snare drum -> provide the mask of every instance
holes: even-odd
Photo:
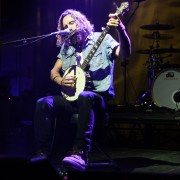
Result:
[[[154,81],[152,85],[152,97],[155,104],[160,107],[167,107],[171,109],[176,109],[178,108],[177,103],[179,103],[180,102],[176,102],[174,98],[175,93],[179,92],[180,88],[180,69],[176,69],[170,68],[172,69],[166,69],[162,71],[156,76]]]

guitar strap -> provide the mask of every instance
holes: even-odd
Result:
[[[77,66],[79,66],[80,67],[82,63],[83,59],[82,51],[81,53],[76,52],[76,54],[75,52]]]

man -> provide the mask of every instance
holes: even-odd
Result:
[[[61,161],[64,165],[77,170],[85,170],[86,168],[87,158],[91,148],[91,139],[95,121],[99,121],[95,117],[97,111],[99,112],[104,112],[106,103],[112,98],[114,97],[113,76],[114,64],[114,60],[116,57],[125,58],[129,56],[131,52],[131,46],[129,38],[122,23],[116,14],[109,14],[109,20],[107,24],[107,28],[113,26],[117,28],[119,39],[119,44],[110,34],[106,33],[104,39],[101,38],[102,43],[96,43],[98,38],[102,34],[99,32],[94,32],[93,26],[85,16],[85,15],[78,11],[69,8],[68,10],[64,11],[59,18],[57,29],[61,32],[64,30],[70,30],[70,34],[66,35],[57,34],[57,44],[60,48],[60,51],[57,57],[55,64],[50,73],[50,79],[62,87],[62,95],[54,96],[49,96],[41,98],[37,101],[36,106],[34,123],[35,137],[39,154],[42,155],[49,153],[52,140],[51,137],[52,130],[54,126],[54,119],[56,118],[58,122],[63,121],[70,121],[72,115],[78,113],[77,130],[73,145],[72,152]],[[78,80],[79,80],[80,86],[84,78],[78,77],[78,69],[77,67],[82,65],[85,58],[90,56],[91,57],[87,67],[83,69],[84,76],[88,76],[85,80],[85,86],[82,92],[81,92],[72,101],[71,96],[73,97],[73,93],[77,91]],[[91,58],[92,53],[88,55],[94,46],[93,55]],[[86,87],[86,81],[88,77],[88,84]],[[64,73],[69,73],[70,75],[64,75]],[[70,74],[72,70],[73,74]],[[68,98],[70,95],[70,101]]]

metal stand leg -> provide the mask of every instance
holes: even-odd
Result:
[[[93,141],[92,142],[92,143],[101,153],[105,155],[105,156],[108,160],[110,162],[90,162],[92,163],[88,162],[88,167],[97,166],[95,167],[100,166],[113,166],[115,168],[119,169],[119,165],[114,161],[110,155],[106,152],[105,151],[101,146],[100,148],[100,145]]]
[[[148,61],[148,68],[147,66],[148,70],[148,90],[141,95],[140,99],[137,100],[136,103],[140,103],[141,105],[150,106],[151,106],[152,101],[152,97],[151,90],[155,75],[155,62],[156,64],[155,60],[156,61],[155,57],[153,53],[150,53]]]

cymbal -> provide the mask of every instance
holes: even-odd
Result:
[[[146,0],[144,0],[129,0],[128,2],[139,2],[137,3],[144,1]],[[126,0],[121,0],[121,2],[126,2],[128,1]]]
[[[175,28],[173,27],[175,26],[164,24],[160,24],[156,23],[158,24],[154,24],[144,25],[139,28],[141,28],[147,30],[167,30]]]
[[[174,48],[160,48],[162,49],[158,48],[160,49],[151,49],[153,50],[149,49],[141,50],[136,51],[137,53],[144,54],[157,54],[172,53],[180,53],[180,49]]]
[[[127,2],[138,2],[138,3],[146,0],[130,0]],[[128,0],[123,0],[126,2]]]
[[[172,39],[173,37],[173,36],[165,34],[158,34],[160,33],[156,34],[155,33],[151,34],[146,34],[142,36],[149,39],[161,40]]]
[[[156,54],[169,53],[180,53],[180,49],[174,48],[160,48],[162,49],[157,49],[155,50]]]

